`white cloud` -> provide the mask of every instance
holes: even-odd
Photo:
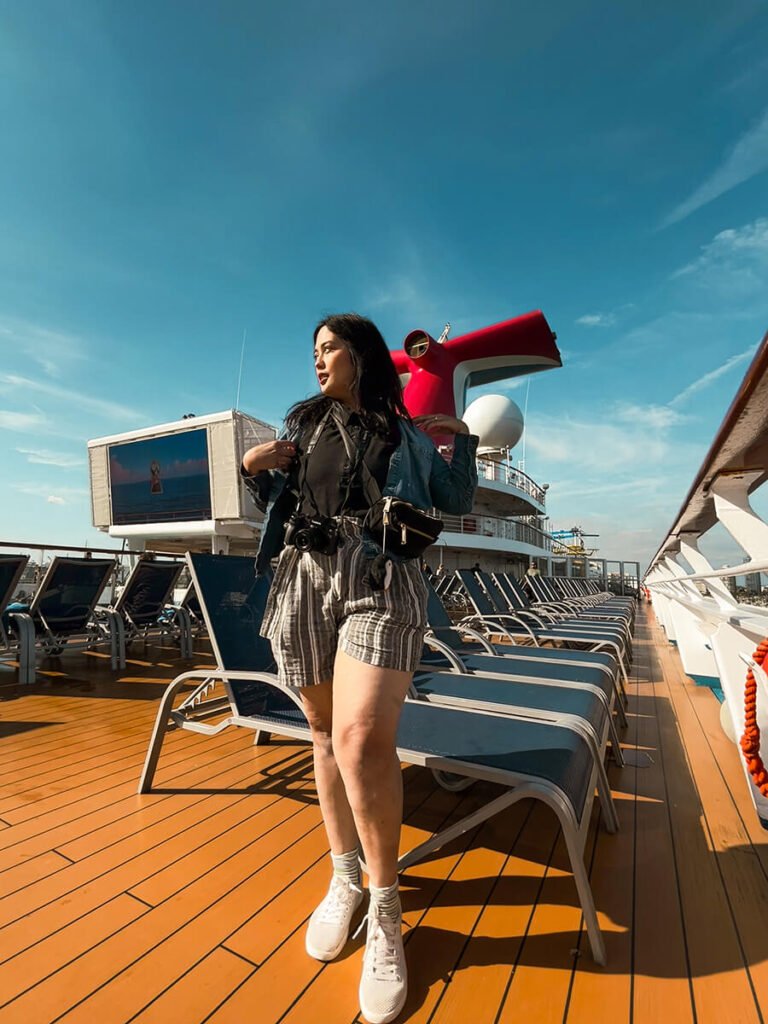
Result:
[[[663,430],[685,422],[686,417],[666,405],[641,405],[630,403],[619,403],[615,410],[615,418],[623,422],[644,425],[657,430]]]
[[[768,218],[763,217],[738,228],[731,228],[721,231],[709,242],[702,246],[698,257],[672,274],[673,279],[689,280],[699,287],[715,293],[722,293],[731,300],[753,295],[762,299],[766,296],[766,282],[768,278]]]
[[[674,406],[682,404],[695,394],[709,386],[735,366],[745,362],[753,356],[755,351],[755,345],[750,348],[729,358],[720,366],[698,378],[671,399],[669,405]]]
[[[84,457],[66,453],[57,452],[41,449],[16,448],[17,452],[27,456],[27,461],[32,464],[36,464],[57,466],[63,468],[71,468],[83,466],[86,461]]]
[[[676,223],[733,188],[768,169],[768,109],[758,121],[739,138],[714,172],[665,218],[662,227]]]
[[[577,467],[582,470],[599,473],[604,479],[606,474],[624,471],[629,467],[638,467],[641,462],[651,467],[665,461],[669,456],[672,446],[666,439],[662,430],[650,431],[647,423],[639,421],[635,424],[623,424],[608,415],[597,421],[578,420],[562,417],[556,423],[529,419],[526,444],[527,451],[551,463],[566,464],[570,468]]]
[[[643,476],[624,481],[614,480],[601,483],[596,481],[574,480],[568,480],[560,481],[551,485],[549,498],[562,499],[566,497],[576,497],[581,498],[640,492],[645,494],[658,491],[665,482],[664,477],[654,476]]]
[[[85,341],[77,336],[13,318],[1,317],[0,322],[0,351],[5,350],[8,356],[21,353],[31,359],[49,376],[58,375],[61,365],[86,358],[87,352]]]
[[[615,489],[620,480],[615,474],[631,468],[633,481],[641,475],[644,464],[651,474],[662,460],[666,459],[675,445],[668,438],[669,430],[684,423],[689,418],[665,405],[644,405],[627,402],[618,402],[606,408],[604,413],[594,419],[575,419],[565,416],[556,420],[529,418],[526,443],[529,450],[548,461],[567,464],[584,472],[598,472],[597,482],[602,485],[607,475],[612,474],[610,489]]]
[[[404,272],[397,272],[372,286],[364,289],[363,308],[369,310],[374,319],[380,316],[391,318],[408,325],[408,330],[420,328],[427,331],[436,338],[440,336],[451,309],[455,309],[455,299],[444,304],[429,286],[421,266],[421,258],[413,249],[403,259],[408,269]],[[464,333],[455,316],[451,322],[451,338]],[[393,345],[393,338],[387,339],[393,347],[400,347],[401,339]],[[408,253],[408,246],[403,250]]]
[[[91,494],[89,489],[81,487],[56,487],[52,489],[50,483],[13,483],[12,488],[19,493],[33,497],[41,498],[50,503],[59,504],[68,504],[74,501],[80,501]]]
[[[399,307],[410,306],[422,301],[419,289],[416,286],[411,275],[396,274],[383,286],[372,291],[367,301],[368,305],[375,309],[380,309],[393,306]]]
[[[141,417],[141,413],[131,407],[45,382],[11,374],[0,374],[0,388],[29,391],[65,401],[68,407],[86,410],[110,419],[125,420],[135,420]]]
[[[586,314],[578,318],[575,322],[579,325],[587,327],[608,327],[613,326],[616,322],[616,316],[612,313],[596,313],[594,314]]]
[[[47,427],[47,422],[44,416],[39,413],[23,413],[6,410],[0,410],[0,429],[18,432],[44,432]]]

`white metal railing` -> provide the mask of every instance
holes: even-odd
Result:
[[[536,502],[543,507],[546,499],[546,489],[539,485],[523,471],[515,467],[507,459],[495,460],[480,456],[476,460],[479,480],[489,480],[513,487],[527,494]]]
[[[731,740],[738,743],[745,730],[744,696],[747,666],[752,667],[757,684],[757,723],[762,734],[762,757],[768,762],[768,676],[751,660],[757,646],[768,634],[768,609],[741,602],[726,584],[727,579],[768,570],[768,526],[750,505],[750,494],[768,478],[768,334],[755,357],[671,529],[649,566],[645,579],[657,616],[669,640],[677,645],[684,669],[694,680],[721,687],[724,698],[720,719]],[[699,548],[700,538],[719,522],[748,556],[737,566],[715,568]],[[768,800],[755,785],[742,758],[743,771],[762,825],[768,829]]]
[[[513,541],[530,545],[546,552],[552,552],[552,538],[544,531],[527,523],[512,519],[505,519],[488,515],[474,513],[466,516],[457,516],[441,514],[447,532],[477,537],[481,536]]]

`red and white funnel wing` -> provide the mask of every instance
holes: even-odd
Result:
[[[535,311],[513,319],[446,341],[443,346],[450,355],[454,364],[452,385],[456,415],[460,416],[465,407],[466,388],[560,367],[563,363],[555,341],[555,336],[541,311]]]
[[[561,358],[555,342],[555,337],[542,313],[536,311],[513,319],[475,331],[439,344],[423,331],[412,331],[405,340],[404,349],[391,353],[404,387],[405,404],[412,415],[440,412],[461,417],[465,407],[466,387],[510,378],[561,366]]]

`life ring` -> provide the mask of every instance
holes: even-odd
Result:
[[[740,742],[741,748],[750,774],[756,786],[764,797],[768,797],[768,773],[760,754],[760,731],[757,722],[757,683],[753,671],[749,668],[746,675],[744,708],[745,712],[744,733]],[[768,636],[761,641],[752,657],[754,662],[761,666],[768,655]]]

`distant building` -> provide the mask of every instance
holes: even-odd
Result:
[[[745,587],[747,594],[752,595],[760,594],[762,589],[761,582],[761,574],[758,572],[754,572],[746,575],[745,580]]]

